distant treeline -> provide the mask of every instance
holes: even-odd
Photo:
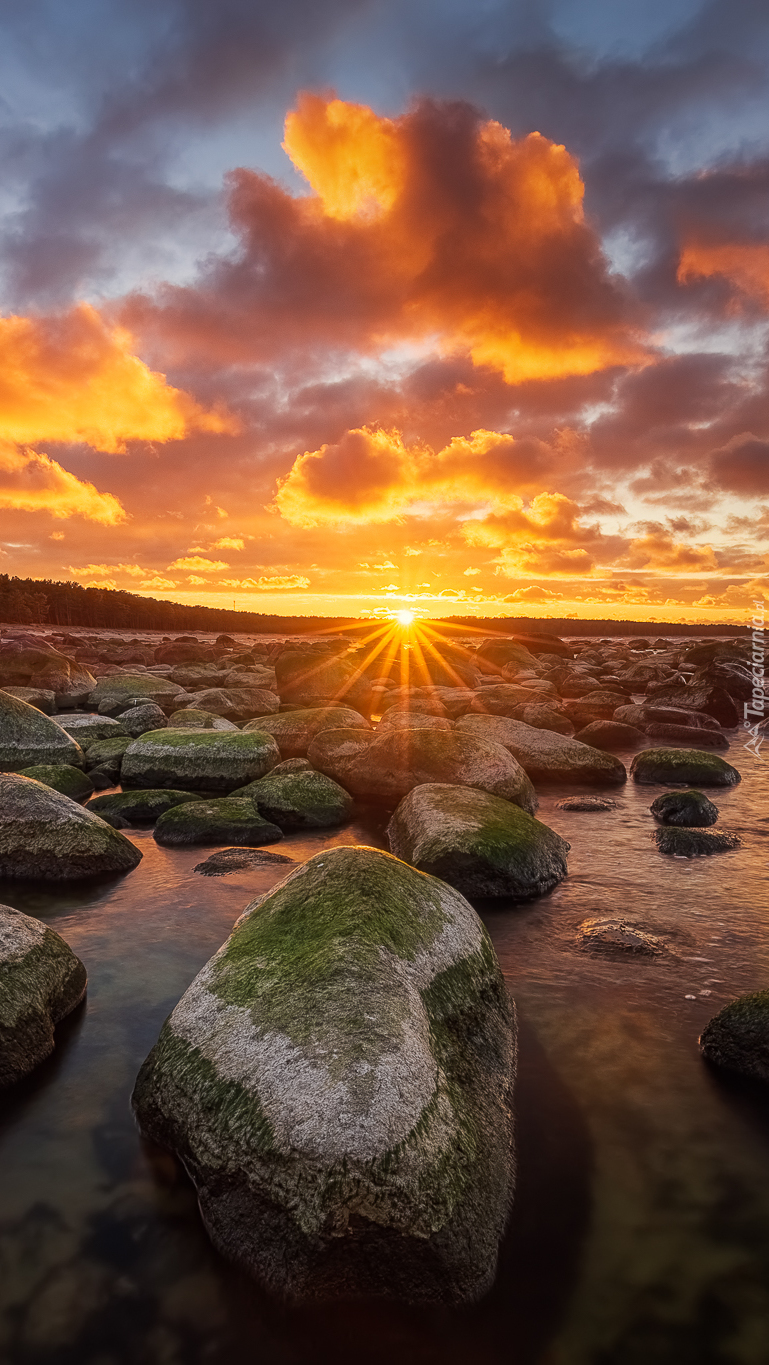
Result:
[[[223,632],[297,634],[343,630],[365,624],[357,617],[284,616],[177,603],[145,597],[120,590],[84,587],[73,581],[38,580],[0,575],[0,623],[165,632]],[[449,627],[505,633],[526,632],[577,635],[715,635],[747,632],[748,626],[604,620],[578,620],[571,618],[539,618],[527,616],[484,618],[466,616],[442,618]]]

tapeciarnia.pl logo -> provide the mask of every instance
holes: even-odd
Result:
[[[759,727],[765,716],[766,700],[764,690],[765,664],[765,605],[763,600],[754,601],[755,612],[752,621],[752,673],[753,689],[751,701],[744,703],[744,713],[743,728],[749,732],[751,737],[744,746],[761,760],[760,749],[765,737],[759,733]],[[758,717],[753,722],[750,717]]]

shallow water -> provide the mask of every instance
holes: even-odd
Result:
[[[319,1360],[424,1363],[536,1365],[767,1365],[769,1351],[769,1099],[713,1073],[699,1058],[696,1036],[721,1003],[769,980],[769,812],[766,799],[769,768],[744,751],[738,736],[728,756],[744,774],[739,788],[711,792],[721,811],[718,827],[742,834],[742,849],[693,861],[664,857],[651,842],[649,804],[664,787],[612,788],[617,810],[574,814],[554,809],[566,789],[542,790],[539,817],[570,840],[569,877],[552,895],[524,907],[479,903],[521,1016],[520,1072],[517,1093],[519,1175],[516,1198],[494,1290],[479,1304],[462,1311],[361,1304],[288,1311],[265,1296],[213,1253],[199,1223],[193,1189],[173,1159],[141,1144],[128,1106],[133,1080],[166,1015],[250,899],[285,874],[279,865],[210,879],[192,871],[213,849],[162,850],[147,831],[130,832],[145,856],[137,871],[113,883],[56,893],[4,884],[1,899],[55,926],[89,969],[88,1001],[60,1030],[56,1055],[3,1099],[0,1120],[0,1360],[5,1365],[301,1365]],[[579,922],[597,914],[622,915],[663,936],[670,951],[655,959],[596,957],[576,947]],[[384,844],[384,818],[372,815],[332,835],[288,836],[275,850],[301,860],[329,844]]]

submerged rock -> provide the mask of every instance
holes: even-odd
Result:
[[[353,806],[353,799],[346,790],[326,775],[309,768],[305,771],[282,773],[271,772],[268,776],[237,790],[232,796],[245,797],[253,801],[262,816],[280,827],[284,832],[300,829],[327,828],[340,825],[349,820]]]
[[[674,826],[668,826],[653,832],[652,837],[662,853],[674,856],[687,857],[704,856],[727,851],[740,847],[741,843],[739,836],[722,832],[707,832],[702,829],[682,828]]]
[[[87,810],[111,824],[116,816],[122,822],[114,827],[121,828],[131,824],[152,824],[166,811],[178,805],[186,804],[204,799],[190,792],[170,789],[146,789],[110,793],[96,797],[88,803]]]
[[[534,783],[551,781],[583,783],[589,785],[621,785],[627,780],[626,768],[616,757],[571,738],[547,730],[537,729],[518,721],[498,716],[478,716],[465,716],[456,723],[457,730],[501,744],[516,758]]]
[[[19,775],[3,774],[0,778],[0,877],[68,881],[128,872],[138,865],[142,856],[139,850],[119,832],[66,796],[36,781]]]
[[[22,769],[19,775],[36,780],[76,801],[84,800],[93,793],[94,787],[90,777],[79,768],[67,764],[57,765],[49,765],[39,764]]]
[[[85,759],[81,747],[58,723],[25,701],[0,691],[0,772],[12,772],[36,764],[66,764],[82,766]]]
[[[584,950],[608,956],[623,956],[631,954],[649,957],[658,956],[666,952],[666,945],[661,939],[638,926],[621,918],[596,918],[583,921],[578,930],[578,946]]]
[[[296,860],[267,850],[246,848],[230,848],[215,853],[194,868],[194,872],[207,876],[220,876],[247,869],[273,864],[295,865]]]
[[[492,1284],[513,1186],[511,1090],[516,1052],[512,1008],[488,935],[474,911],[457,891],[376,849],[332,848],[317,855],[248,907],[224,945],[196,978],[170,1017],[139,1075],[133,1101],[143,1134],[180,1155],[196,1186],[203,1220],[217,1249],[290,1299],[370,1295],[452,1303],[476,1298]]]
[[[718,817],[718,808],[702,792],[692,789],[687,791],[666,793],[658,797],[652,802],[650,809],[654,818],[664,825],[683,827],[705,827],[713,825]]]
[[[124,787],[137,788],[169,787],[179,789],[227,792],[263,776],[280,761],[279,749],[272,736],[259,732],[169,729],[147,733],[131,743],[123,758],[121,776]]]
[[[224,797],[210,801],[202,800],[173,806],[158,818],[154,831],[154,838],[159,844],[167,846],[217,844],[227,843],[251,846],[276,842],[283,837],[281,828],[264,818],[251,800],[246,798]]]
[[[387,828],[391,852],[426,873],[440,878],[470,897],[509,897],[527,901],[550,890],[566,876],[569,844],[553,831],[513,803],[483,791],[446,784],[427,784],[416,787],[401,801]]]
[[[565,798],[556,802],[556,809],[575,812],[598,812],[616,809],[618,803],[609,798],[586,795],[579,795]]]
[[[79,1004],[86,992],[87,978],[83,964],[60,936],[42,922],[7,906],[0,904],[0,1088],[14,1083],[30,1072],[54,1050],[54,1027]]]
[[[631,776],[637,783],[678,783],[717,786],[731,786],[740,782],[741,778],[737,770],[718,755],[695,749],[674,749],[656,748],[643,751],[634,758],[631,767]]]
[[[414,788],[425,783],[446,783],[476,788],[500,796],[530,812],[536,810],[538,802],[532,784],[520,765],[502,746],[455,730],[451,732],[428,730],[409,730],[386,732],[379,735],[349,769],[345,783],[348,790],[362,799],[396,804]]]
[[[755,1081],[769,1084],[769,991],[763,990],[741,996],[725,1005],[707,1024],[699,1040],[702,1053],[713,1064]]]

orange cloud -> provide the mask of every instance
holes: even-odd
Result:
[[[116,525],[127,520],[125,511],[117,498],[108,493],[100,493],[91,482],[82,481],[45,454],[16,448],[0,441],[0,508],[33,512],[47,512],[58,519],[80,516],[105,525]]]
[[[718,572],[719,565],[711,545],[689,545],[677,542],[671,534],[659,526],[651,526],[645,536],[631,542],[627,552],[619,562],[625,567],[632,569],[642,569],[667,570],[675,573]]]
[[[475,365],[492,367],[509,382],[588,374],[610,366],[643,363],[647,357],[635,311],[602,254],[599,238],[583,212],[584,187],[576,161],[565,148],[535,132],[516,140],[499,122],[485,121],[467,104],[424,101],[398,119],[381,118],[368,107],[304,93],[286,120],[284,148],[308,181],[312,192],[296,199],[264,175],[240,168],[230,178],[231,223],[242,240],[241,259],[210,265],[197,287],[167,287],[156,302],[134,297],[124,315],[139,327],[156,330],[180,356],[215,351],[221,360],[268,360],[306,350],[378,351],[402,341],[426,342],[438,353],[469,355]]]
[[[124,453],[127,439],[166,441],[181,438],[192,431],[231,432],[238,429],[234,419],[220,412],[206,412],[189,395],[168,385],[163,375],[153,372],[132,351],[132,338],[123,328],[108,328],[94,308],[83,304],[60,316],[35,318],[15,316],[0,318],[0,438],[21,444],[40,441],[83,442],[105,452]]]
[[[228,564],[223,561],[214,561],[199,555],[192,555],[177,559],[167,566],[170,569],[188,570],[192,571],[196,570],[208,572],[217,571],[228,568]]]
[[[223,586],[252,590],[264,591],[305,589],[309,586],[310,580],[304,576],[296,575],[277,575],[275,576],[262,576],[256,580],[252,578],[223,580]]]
[[[689,243],[682,251],[676,277],[680,283],[687,283],[695,279],[719,276],[729,280],[744,294],[765,305],[769,305],[769,244],[759,243],[723,243],[717,244]]]

